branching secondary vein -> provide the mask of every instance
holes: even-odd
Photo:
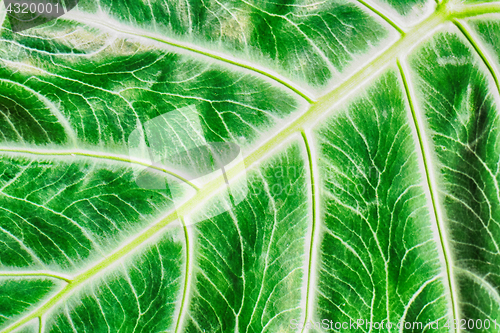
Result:
[[[364,0],[357,0],[358,2],[362,4],[371,11],[375,14],[380,17],[389,24],[395,29],[402,35],[404,35],[405,31],[400,27],[391,19],[380,10],[376,8],[371,4],[368,2]]]
[[[486,52],[484,52],[482,47],[481,47],[479,42],[475,39],[466,27],[466,25],[459,20],[454,18],[453,22],[466,38],[473,47],[484,63],[488,69],[491,75],[494,80],[497,90],[500,95],[500,84],[496,70],[488,56]]]
[[[15,271],[11,272],[1,272],[0,274],[0,278],[19,277],[45,277],[52,278],[64,281],[69,283],[72,280],[69,278],[55,273],[47,272],[30,272]]]
[[[184,218],[180,218],[183,227],[186,245],[186,260],[185,267],[186,265],[185,274],[184,285],[180,308],[175,330],[175,333],[181,332],[182,325],[182,321],[184,317],[187,310],[187,304],[189,297],[189,293],[191,282],[191,273],[192,275],[191,268],[192,268],[191,264],[193,259],[192,256],[192,250],[190,237],[189,231],[185,223]]]
[[[424,165],[427,185],[432,203],[433,212],[435,218],[445,264],[446,274],[446,281],[449,289],[453,320],[459,321],[458,298],[454,281],[455,279],[451,255],[447,237],[445,233],[443,222],[443,217],[440,211],[439,204],[439,200],[437,196],[437,187],[432,176],[434,166],[430,165],[429,149],[426,144],[423,131],[421,126],[419,117],[415,108],[407,75],[404,70],[403,66],[399,60],[397,62],[403,82],[404,86],[418,138],[422,157]]]
[[[121,155],[105,153],[99,153],[90,151],[78,150],[59,151],[51,150],[46,150],[39,148],[35,148],[31,149],[27,148],[16,148],[0,147],[0,154],[4,153],[5,154],[9,153],[14,154],[26,154],[44,156],[64,157],[73,156],[73,157],[77,156],[122,162],[140,165],[168,174],[184,182],[193,188],[198,191],[200,188],[188,180],[177,174],[161,166],[149,163],[145,161]]]
[[[303,129],[301,132],[307,152],[309,165],[311,186],[311,194],[312,200],[311,204],[312,216],[312,222],[310,243],[309,252],[309,258],[307,274],[306,297],[304,321],[304,324],[310,320],[311,313],[311,307],[313,295],[313,273],[316,256],[315,250],[316,246],[315,240],[318,227],[317,225],[318,221],[317,210],[317,190],[315,182],[314,165],[314,160],[309,142],[305,131]],[[302,332],[304,332],[306,325],[304,325]]]
[[[258,73],[271,79],[290,89],[310,103],[314,103],[313,99],[308,92],[276,73],[272,73],[267,69],[262,69],[252,64],[247,64],[240,60],[234,59],[228,56],[212,52],[190,44],[172,40],[160,35],[153,35],[144,30],[136,31],[117,26],[100,20],[95,20],[95,17],[89,17],[82,13],[76,13],[73,11],[61,17],[64,19],[80,22],[87,24],[94,24],[117,32],[135,36],[145,38],[185,50],[201,55],[205,56]]]

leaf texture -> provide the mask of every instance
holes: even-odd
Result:
[[[246,332],[497,332],[500,327],[500,247],[499,128],[500,2],[358,0],[310,1],[204,0],[166,1],[80,1],[76,8],[56,20],[16,33],[11,30],[6,8],[0,4],[0,296],[0,332]]]

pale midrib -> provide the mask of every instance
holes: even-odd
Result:
[[[122,155],[101,153],[90,151],[75,150],[57,151],[45,150],[41,148],[12,148],[0,147],[0,154],[23,154],[43,156],[64,157],[74,157],[79,156],[89,158],[100,159],[133,164],[142,166],[159,171],[172,176],[184,182],[193,188],[198,191],[199,187],[183,177],[167,169],[157,165],[148,163],[148,162]]]
[[[458,297],[454,282],[454,275],[450,248],[448,239],[445,232],[444,219],[439,209],[439,200],[437,196],[437,186],[432,175],[434,169],[431,165],[431,159],[429,153],[430,148],[426,145],[424,137],[425,133],[420,122],[420,118],[414,105],[411,89],[406,74],[400,61],[398,59],[397,64],[402,78],[407,99],[411,112],[414,125],[418,138],[420,151],[424,166],[427,186],[432,204],[433,214],[435,219],[441,246],[441,250],[444,258],[446,269],[446,276],[447,286],[449,290],[453,318],[454,322],[459,322]],[[458,328],[454,330],[458,333]]]
[[[417,25],[403,37],[372,61],[363,67],[343,83],[313,103],[309,109],[301,116],[257,148],[245,158],[243,163],[239,163],[225,173],[227,178],[231,180],[239,175],[243,171],[242,165],[248,168],[266,156],[293,134],[299,132],[304,128],[318,121],[319,116],[329,111],[336,105],[347,97],[397,59],[399,55],[403,54],[426,38],[431,31],[446,21],[454,18],[480,15],[495,12],[500,12],[500,4],[491,4],[487,5],[477,5],[458,8],[452,13],[446,11],[444,6],[439,7],[437,11],[428,18]],[[223,175],[206,184],[190,199],[173,212],[143,232],[134,239],[86,271],[82,273],[51,299],[29,315],[14,323],[1,332],[6,333],[10,332],[33,319],[41,316],[57,304],[86,281],[133,251],[147,241],[180,216],[188,215],[197,205],[214,194],[215,190],[226,184]]]

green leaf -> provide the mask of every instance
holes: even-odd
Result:
[[[16,318],[23,314],[23,312],[35,304],[44,300],[48,294],[57,292],[61,284],[57,279],[45,278],[16,278],[2,277],[1,290],[2,299],[1,300],[1,307],[2,311],[0,319],[2,324],[8,323],[11,319]]]
[[[154,2],[80,0],[77,7],[54,21],[16,33],[11,30],[5,7],[0,8],[0,332],[482,332],[497,332],[500,327],[500,107],[500,2],[353,0],[316,1],[199,0]]]

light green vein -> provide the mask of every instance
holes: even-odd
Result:
[[[231,180],[240,175],[243,170],[242,166],[249,168],[255,163],[269,154],[292,135],[298,133],[301,129],[317,122],[321,115],[327,113],[337,104],[379,73],[398,57],[414,47],[427,37],[429,33],[441,24],[456,17],[464,17],[487,14],[490,10],[496,12],[500,11],[500,3],[499,5],[460,7],[451,12],[444,6],[439,6],[436,12],[410,30],[406,35],[373,60],[367,64],[340,85],[313,103],[309,109],[290,124],[280,130],[267,141],[247,155],[243,162],[236,165],[226,172],[227,179]],[[221,187],[226,185],[224,177],[220,176],[204,186],[191,198],[166,217],[149,228],[109,256],[78,276],[62,290],[45,303],[42,307],[4,329],[3,333],[11,332],[33,319],[43,315],[64,299],[89,279],[98,274],[145,243],[172,222],[177,219],[178,215],[182,216],[190,213],[202,202],[211,196]]]
[[[66,157],[70,156],[74,157],[79,156],[90,158],[101,159],[140,165],[168,174],[184,182],[199,192],[199,187],[183,177],[165,168],[136,159],[120,155],[99,153],[94,152],[77,150],[71,151],[57,151],[40,149],[16,148],[12,148],[0,147],[0,153],[25,154],[43,156]]]
[[[309,258],[307,276],[307,285],[306,300],[304,322],[303,320],[304,325],[302,331],[304,333],[306,326],[305,324],[310,320],[310,316],[313,293],[314,282],[313,279],[313,273],[316,254],[315,251],[316,246],[315,239],[316,241],[317,225],[318,221],[317,216],[317,202],[316,198],[317,194],[317,190],[315,182],[314,167],[314,161],[311,149],[307,137],[306,133],[303,129],[301,132],[307,152],[309,168],[310,170],[311,192],[312,200],[311,204],[312,216],[312,220],[311,235],[309,251]]]
[[[191,282],[191,272],[192,252],[190,240],[190,236],[186,225],[183,217],[180,218],[183,227],[186,245],[186,263],[185,278],[181,304],[177,321],[175,331],[175,333],[181,332],[182,322],[186,310],[189,293]]]
[[[406,32],[400,27],[386,15],[372,5],[363,0],[356,0],[385,21],[395,29],[403,36]]]
[[[457,19],[454,19],[453,22],[473,47],[484,63],[488,69],[491,75],[494,80],[497,90],[500,95],[500,85],[499,81],[498,76],[495,69],[487,55],[480,46],[479,42],[474,39],[472,35],[461,21]]]
[[[412,94],[407,76],[399,59],[398,58],[397,63],[403,82],[408,102],[411,112],[414,124],[418,138],[425,171],[427,186],[430,196],[434,215],[436,223],[446,268],[446,276],[447,284],[449,289],[452,312],[454,322],[459,322],[458,299],[454,285],[454,274],[451,260],[451,253],[445,231],[442,214],[440,214],[439,205],[439,200],[437,194],[437,187],[432,176],[432,172],[431,159],[429,153],[429,149],[424,138],[425,134],[421,124],[413,101]]]
[[[270,69],[261,68],[230,57],[222,54],[217,54],[213,51],[204,49],[198,46],[176,40],[169,39],[164,36],[151,34],[151,33],[145,30],[135,29],[128,29],[124,26],[120,27],[116,25],[112,25],[110,20],[107,22],[96,20],[94,16],[86,16],[82,13],[76,13],[73,11],[61,17],[63,19],[70,20],[87,24],[94,24],[120,33],[148,39],[201,55],[242,68],[249,70],[264,76],[288,88],[303,98],[310,103],[314,102],[313,98],[305,91],[290,81],[276,73],[270,73]]]
[[[0,272],[0,278],[17,277],[46,277],[58,279],[67,282],[71,282],[71,279],[68,278],[54,273],[44,272]]]
[[[500,13],[500,2],[495,3],[487,3],[475,5],[461,5],[455,4],[456,7],[453,8],[453,13],[451,13],[453,18],[457,19],[494,13]]]

